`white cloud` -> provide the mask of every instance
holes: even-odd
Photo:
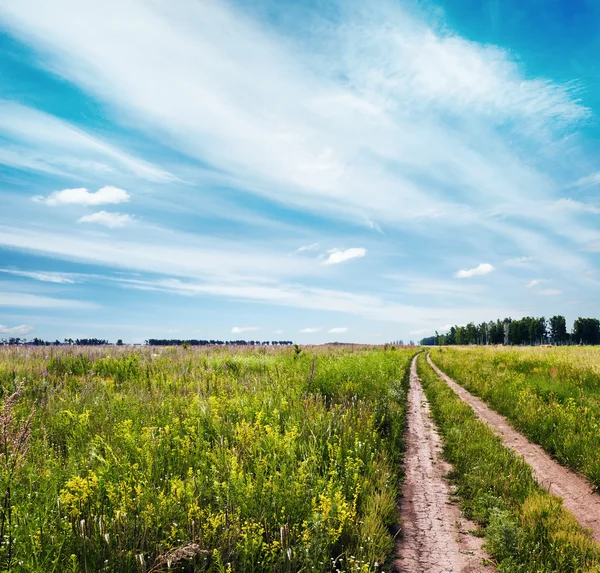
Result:
[[[544,296],[555,296],[559,295],[563,293],[563,291],[558,289],[543,289],[538,291],[537,290],[537,294]]]
[[[279,330],[276,330],[272,333],[275,334],[283,334],[284,331],[281,329],[277,329]]]
[[[103,210],[89,215],[83,216],[77,221],[80,223],[96,223],[111,228],[117,228],[122,227],[134,220],[128,214],[112,213]]]
[[[471,278],[477,276],[481,276],[486,275],[492,272],[494,268],[491,264],[487,263],[480,263],[477,267],[470,269],[466,269],[460,270],[453,275],[457,278]]]
[[[447,324],[443,325],[438,328],[438,332],[443,333],[443,332],[447,332],[451,329],[453,325],[451,324]]]
[[[347,328],[349,327],[334,327],[329,330],[329,333],[336,334],[338,334],[347,333],[349,329]]]
[[[260,330],[260,327],[252,326],[248,326],[242,327],[234,326],[231,330],[232,335],[233,334],[241,334],[243,333],[256,331]]]
[[[357,258],[361,258],[365,256],[367,251],[365,248],[350,248],[345,250],[334,249],[326,260],[321,264],[326,265],[337,264],[345,262],[349,260]]]
[[[545,282],[544,279],[533,279],[526,284],[526,288],[531,288],[535,287],[539,285],[543,282]]]
[[[56,191],[52,193],[47,197],[38,196],[34,197],[34,201],[43,202],[52,206],[70,204],[94,206],[106,204],[116,204],[129,201],[130,195],[122,189],[111,186],[105,186],[95,192],[90,192],[84,188],[65,189],[60,191]]]
[[[299,331],[301,333],[307,334],[311,334],[319,332],[323,329],[319,328],[315,328],[307,327],[309,328],[304,328]]]
[[[22,277],[29,278],[40,281],[61,284],[72,284],[76,282],[73,277],[75,277],[75,274],[55,272],[29,271],[22,271],[7,269],[0,269],[0,272]]]
[[[3,334],[11,336],[22,336],[27,334],[33,331],[34,327],[31,325],[24,325],[17,326],[13,327],[8,327],[0,324],[0,334]]]

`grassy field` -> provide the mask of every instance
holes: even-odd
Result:
[[[419,374],[435,420],[442,434],[445,455],[453,466],[451,477],[457,486],[457,494],[461,499],[464,512],[480,524],[486,541],[485,546],[500,570],[505,572],[538,573],[597,572],[600,567],[600,549],[569,513],[564,510],[560,500],[539,487],[533,478],[531,468],[503,444],[484,423],[477,420],[472,410],[437,376],[421,354],[418,363]]]
[[[439,367],[468,390],[486,401],[491,407],[511,420],[515,427],[554,456],[563,464],[582,473],[590,479],[596,487],[600,488],[600,351],[595,347],[513,348],[515,349],[475,347],[433,349],[431,353],[432,358]]]
[[[402,450],[407,367],[414,350],[339,349],[249,349],[101,348],[91,349],[29,348],[0,348],[0,538],[0,570],[36,572],[153,572],[166,570],[252,573],[256,571],[378,571],[391,559],[393,543],[390,527],[397,522],[395,503],[399,490],[399,461]]]

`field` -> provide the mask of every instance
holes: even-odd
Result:
[[[152,572],[168,570],[225,572],[282,571],[377,571],[391,560],[402,449],[407,367],[415,350],[254,348],[250,349],[102,348],[7,348],[0,350],[0,390],[4,404],[0,417],[0,570],[36,572]]]
[[[529,464],[498,437],[427,363],[425,353],[418,354],[418,368],[408,369],[417,349],[386,347],[137,347],[88,347],[0,347],[0,571],[23,572],[257,572],[426,572],[418,552],[410,562],[409,549],[429,547],[429,562],[453,554],[447,544],[440,549],[427,523],[416,523],[427,511],[450,543],[483,537],[485,556],[470,571],[551,572],[600,571],[600,547],[557,498],[538,484]],[[557,459],[600,485],[600,353],[594,348],[516,348],[448,347],[429,349],[430,357],[443,371],[509,419],[514,427]],[[475,523],[465,531],[445,508],[458,500],[460,511]],[[421,415],[419,440],[431,440],[431,449],[420,452],[410,425]],[[464,550],[457,544],[448,570],[461,571]],[[434,449],[438,431],[450,472],[450,487],[441,453]],[[405,472],[408,485],[401,504]]]

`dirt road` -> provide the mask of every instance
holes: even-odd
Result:
[[[460,398],[471,406],[479,418],[483,421],[503,440],[504,444],[514,450],[518,455],[522,455],[525,460],[534,470],[537,481],[551,493],[562,498],[564,502],[564,506],[572,512],[581,525],[591,529],[595,540],[600,542],[600,495],[593,492],[593,487],[587,480],[553,460],[541,447],[531,442],[511,426],[507,419],[492,410],[480,399],[474,396],[450,378],[435,365],[428,354],[427,359],[429,363],[440,377],[458,394]]]
[[[451,467],[441,458],[441,441],[430,418],[428,404],[416,373],[416,356],[411,365],[408,403],[405,468],[406,477],[403,489],[403,500],[401,506],[402,532],[396,550],[399,557],[394,563],[394,570],[398,573],[464,573],[491,572],[495,568],[481,564],[487,556],[481,548],[482,540],[466,531],[475,529],[475,525],[463,518],[457,505],[451,502],[450,487],[445,477]]]

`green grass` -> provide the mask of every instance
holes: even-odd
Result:
[[[563,464],[585,475],[600,490],[600,350],[593,348],[506,349],[475,348],[432,350],[432,359],[442,370],[472,393],[480,397],[495,410],[509,419],[516,428]]]
[[[112,347],[87,350],[63,348],[0,348],[0,481],[0,572],[146,572],[164,570],[209,572],[380,571],[392,555],[393,541],[389,528],[397,522],[395,504],[400,482],[399,470],[405,419],[406,373],[413,350],[333,349],[320,350],[268,349],[121,349]]]
[[[462,401],[434,372],[426,362],[424,355],[420,355],[418,363],[419,374],[435,420],[443,437],[445,455],[454,467],[450,477],[455,484],[466,515],[481,524],[486,548],[497,564],[500,571],[531,573],[553,572],[560,573],[598,571],[600,564],[600,549],[567,511],[562,506],[560,499],[550,495],[536,484],[529,466],[503,445],[488,427],[477,419],[471,408]]]

